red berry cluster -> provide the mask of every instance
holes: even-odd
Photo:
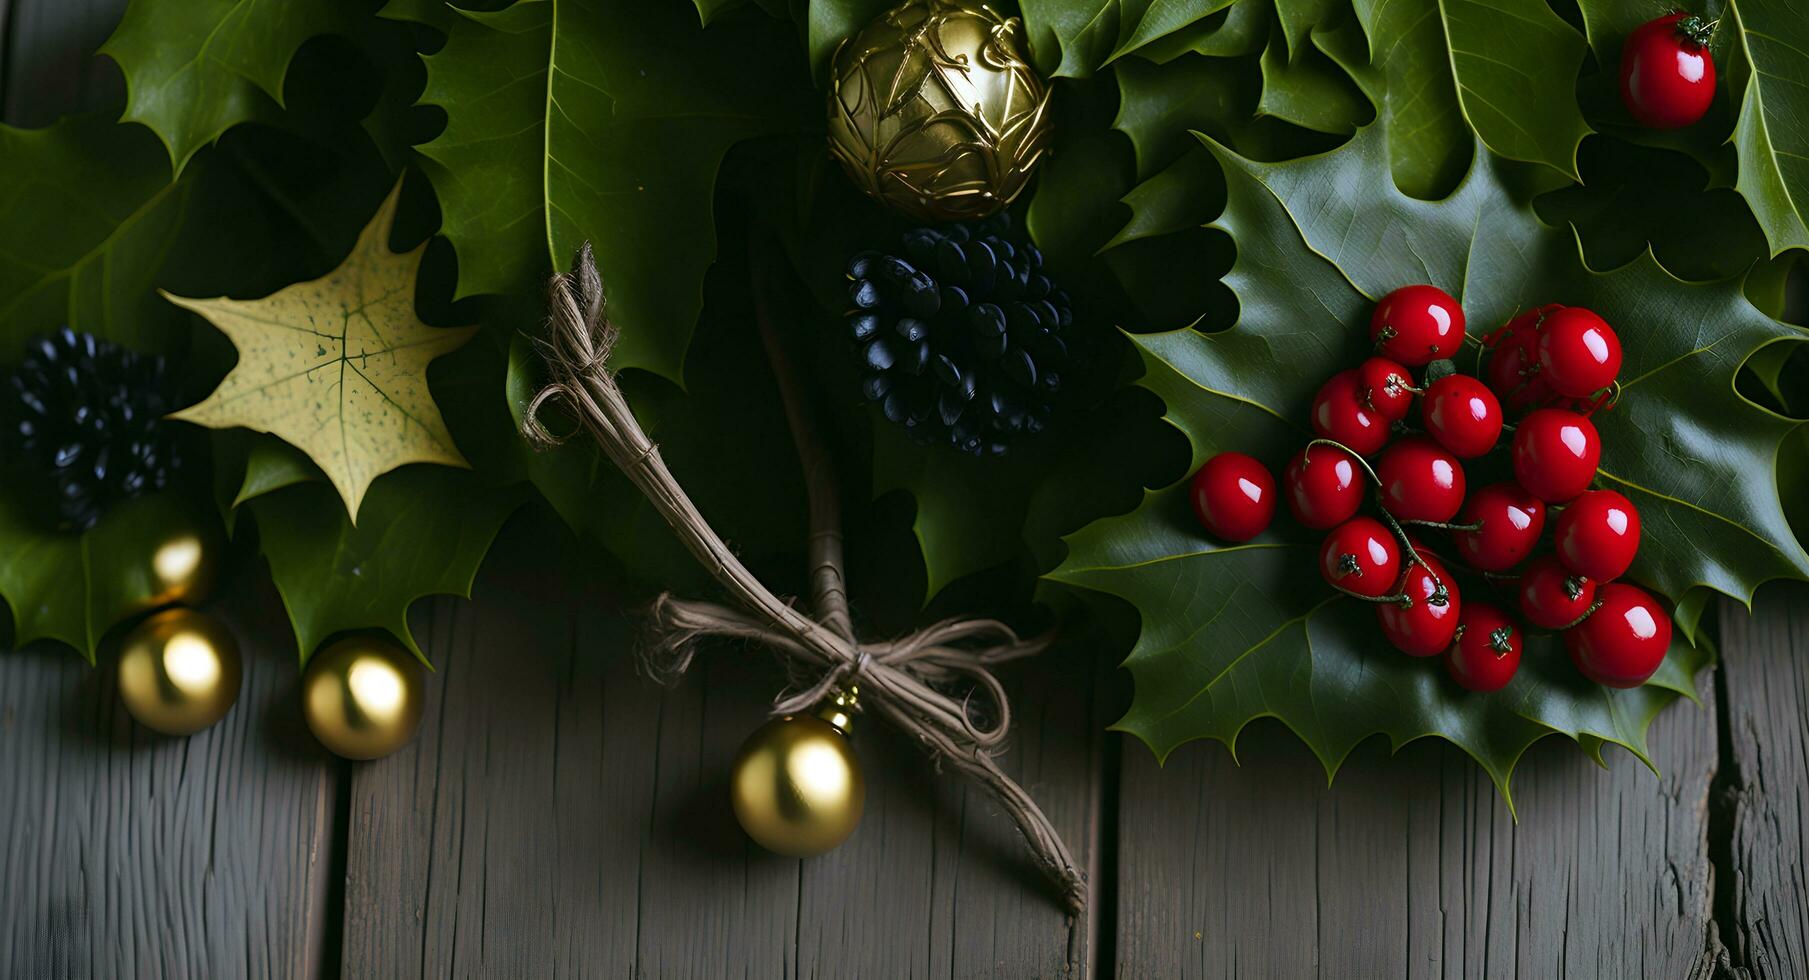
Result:
[[[1615,491],[1589,488],[1597,472],[1601,441],[1589,416],[1612,403],[1622,357],[1617,335],[1601,317],[1584,308],[1549,305],[1521,314],[1483,340],[1483,380],[1455,372],[1454,357],[1466,340],[1464,313],[1450,295],[1428,284],[1390,292],[1377,306],[1369,324],[1376,355],[1326,381],[1312,402],[1311,421],[1317,437],[1286,463],[1282,481],[1288,508],[1299,524],[1328,532],[1319,554],[1320,573],[1335,590],[1377,603],[1378,627],[1394,646],[1415,657],[1441,655],[1455,682],[1472,691],[1494,691],[1508,684],[1521,661],[1523,626],[1499,606],[1483,601],[1464,602],[1456,577],[1407,526],[1442,530],[1465,569],[1498,586],[1512,585],[1523,620],[1541,629],[1562,631],[1571,661],[1591,681],[1614,687],[1638,687],[1656,671],[1670,646],[1670,620],[1655,598],[1637,587],[1614,581],[1630,567],[1639,546],[1641,518],[1631,501]],[[1203,527],[1223,540],[1245,541],[1267,529],[1277,509],[1277,485],[1270,471],[1247,454],[1222,453],[1209,459],[1192,478],[1190,500]],[[1468,490],[1464,465],[1496,450],[1504,429],[1513,432],[1507,448],[1513,479]],[[1375,489],[1376,517],[1361,514],[1367,480]],[[1535,557],[1550,513],[1551,553]],[[1420,431],[1405,424],[1418,398]],[[1518,425],[1506,425],[1503,406],[1520,415]],[[1412,368],[1424,368],[1425,384],[1416,384]]]

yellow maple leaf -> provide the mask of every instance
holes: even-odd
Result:
[[[162,294],[173,303],[202,315],[230,339],[239,352],[239,361],[210,397],[171,416],[215,428],[242,427],[275,434],[312,458],[338,490],[354,523],[365,491],[377,476],[406,464],[424,462],[467,467],[431,397],[425,373],[429,362],[465,343],[477,328],[433,328],[419,321],[414,312],[416,277],[424,244],[405,254],[387,248],[401,187],[398,183],[360,236],[347,260],[321,279],[292,285],[259,300],[194,299]]]

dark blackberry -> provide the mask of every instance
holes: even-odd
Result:
[[[167,384],[163,358],[136,352],[64,327],[51,336],[34,339],[10,381],[13,398],[6,435],[10,457],[48,485],[54,522],[59,528],[79,531],[91,528],[110,504],[163,488],[179,462],[173,427],[162,418],[174,409]]]
[[[863,372],[861,391],[890,421],[904,426],[919,443],[941,442],[972,454],[1004,454],[1013,438],[1042,431],[1060,391],[1069,353],[1062,332],[1072,324],[1071,300],[1042,273],[1043,257],[1034,245],[1010,239],[1008,218],[1002,213],[977,222],[911,229],[902,235],[898,254],[864,250],[848,262],[851,308],[846,319]]]

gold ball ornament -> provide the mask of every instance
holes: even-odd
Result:
[[[1009,204],[1023,188],[1049,146],[1048,90],[1023,55],[1020,19],[1002,17],[988,6],[953,0],[907,0],[883,14],[838,47],[832,62],[828,127],[831,150],[857,185],[876,199],[904,213],[930,222],[984,218]]]
[[[348,759],[367,760],[388,755],[407,743],[416,733],[421,719],[424,694],[423,668],[410,652],[386,640],[356,636],[332,644],[313,655],[304,671],[302,691],[304,719],[318,740],[335,754]]]
[[[769,721],[750,736],[742,746],[732,769],[731,796],[735,816],[748,835],[766,849],[792,857],[812,857],[826,852],[843,843],[857,828],[864,808],[864,779],[848,735],[855,703],[853,692],[839,697],[814,715],[789,715]]]
[[[237,642],[230,631],[215,618],[195,610],[176,608],[153,615],[127,633],[123,641],[117,668],[120,696],[130,714],[143,726],[170,735],[190,735],[221,720],[234,704],[241,688],[242,668]]]

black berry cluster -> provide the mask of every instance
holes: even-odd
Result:
[[[944,443],[970,455],[1004,454],[1014,437],[1035,434],[1045,428],[1069,358],[1063,331],[1072,324],[1071,299],[1042,272],[1043,257],[1033,244],[1010,239],[1008,218],[999,214],[977,222],[911,229],[903,234],[899,254],[863,250],[848,263],[852,309],[846,318],[863,372],[862,393],[891,421],[905,427],[919,443]]]
[[[10,378],[14,404],[9,407],[9,455],[51,484],[55,524],[67,530],[91,529],[109,504],[163,488],[179,462],[172,429],[162,418],[173,410],[162,357],[142,354],[65,327],[29,344],[22,364]]]

